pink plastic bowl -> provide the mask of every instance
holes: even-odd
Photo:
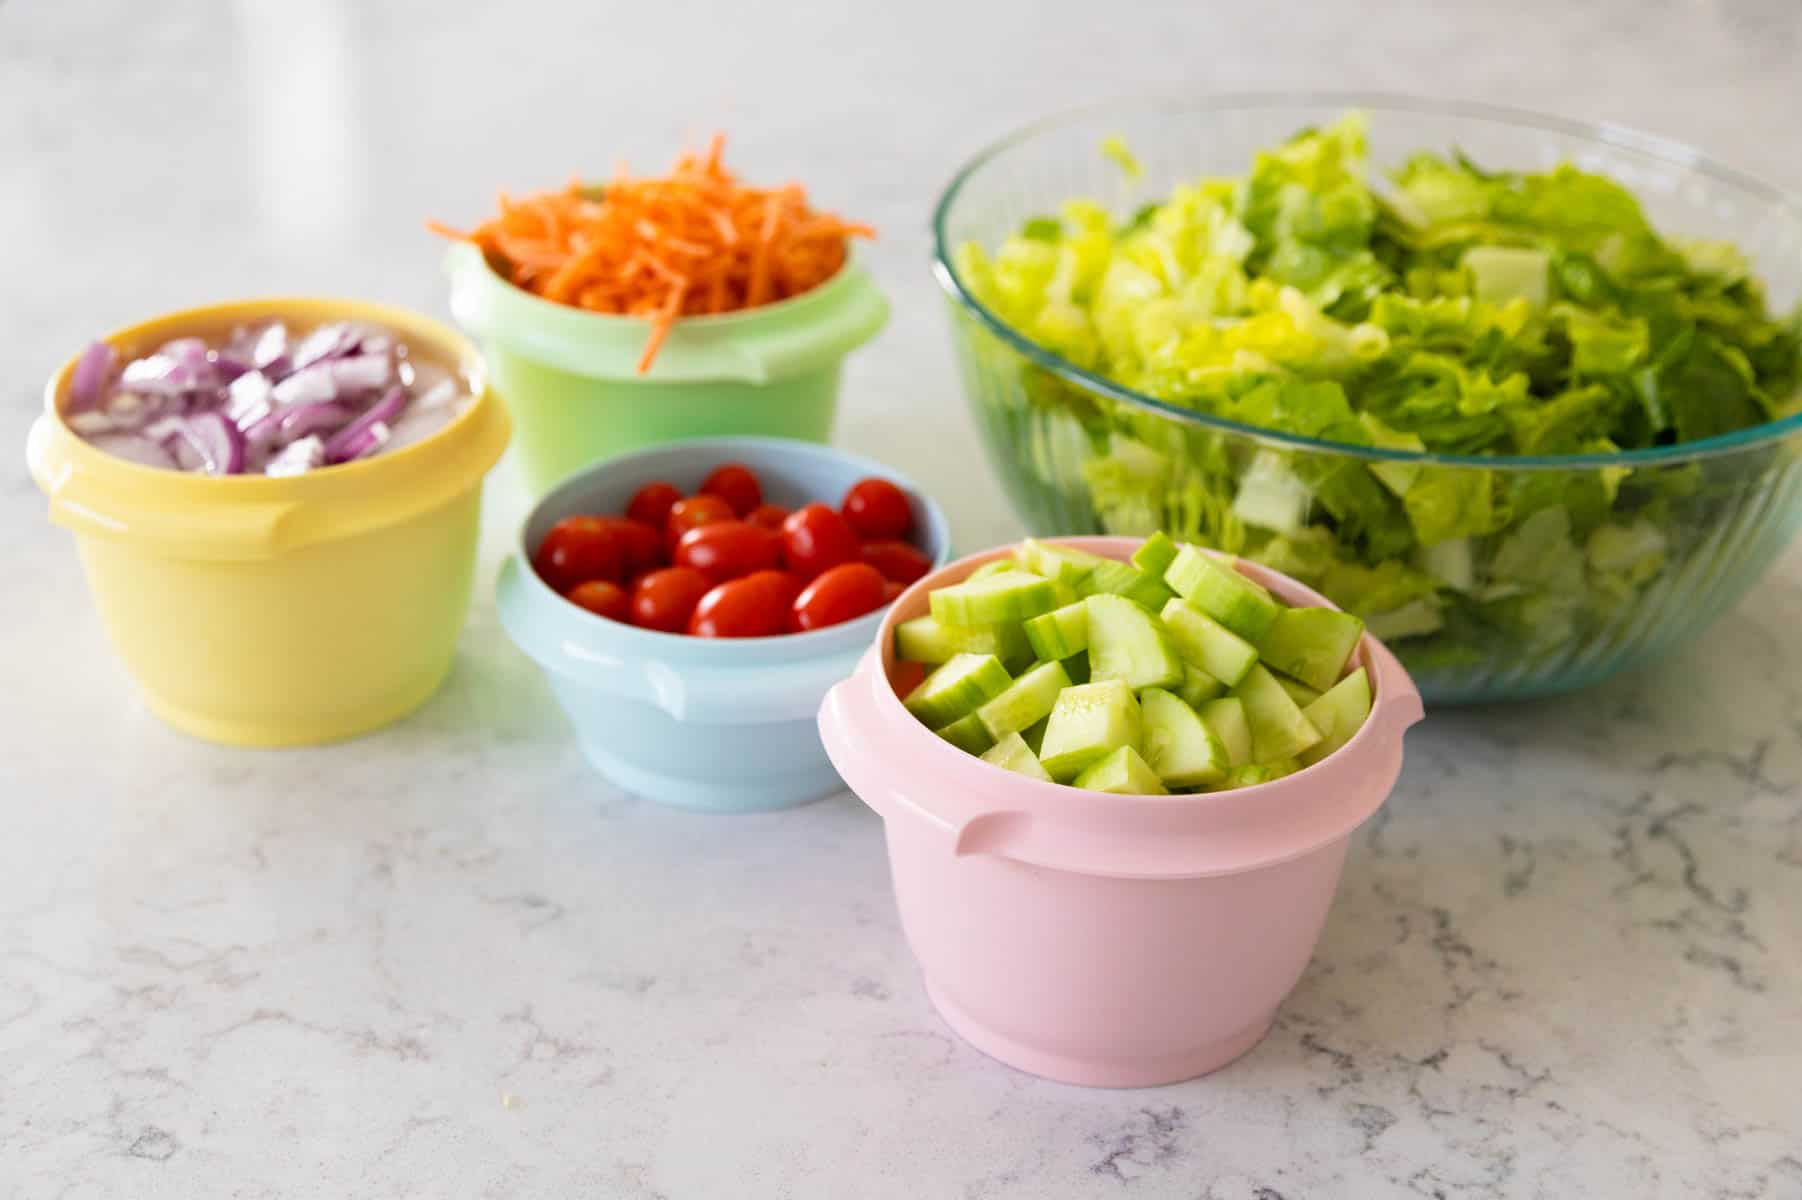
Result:
[[[959,581],[978,566],[1008,553],[1000,548],[960,560],[916,582],[895,604],[853,676],[831,689],[819,717],[828,757],[852,790],[884,819],[899,914],[932,1000],[949,1025],[980,1050],[1018,1069],[1061,1081],[1094,1086],[1149,1086],[1187,1079],[1223,1067],[1260,1041],[1311,957],[1335,893],[1350,836],[1388,797],[1401,767],[1403,733],[1424,715],[1418,692],[1393,655],[1368,635],[1357,650],[1375,688],[1372,716],[1346,746],[1312,767],[1271,783],[1213,795],[1124,797],[1034,781],[989,765],[939,739],[906,712],[890,683],[894,625],[927,610],[929,589]],[[1293,605],[1329,606],[1324,597],[1277,573],[1244,563],[1241,569]],[[1124,561],[1139,540],[1081,536],[1055,542]]]

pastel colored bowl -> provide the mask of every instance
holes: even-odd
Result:
[[[818,499],[835,505],[852,483],[869,475],[887,478],[907,492],[913,505],[916,542],[938,566],[949,559],[949,534],[941,510],[908,481],[883,465],[825,447],[778,439],[716,437],[649,449],[589,467],[553,490],[531,512],[499,581],[497,601],[501,623],[517,645],[541,667],[592,765],[622,789],[673,806],[717,812],[744,812],[788,807],[819,798],[843,787],[821,747],[815,717],[827,689],[850,673],[884,619],[881,611],[814,632],[756,639],[708,639],[656,632],[601,618],[562,599],[529,566],[532,551],[558,519],[580,513],[620,513],[639,486],[660,478],[692,492],[712,469],[728,461],[745,462],[761,476],[768,501],[792,508]]]
[[[647,374],[636,373],[650,327],[640,319],[593,313],[542,299],[499,278],[474,246],[457,245],[447,253],[452,310],[461,325],[479,339],[494,382],[516,419],[516,456],[530,492],[537,496],[574,471],[590,463],[648,446],[701,436],[758,435],[824,443],[830,439],[844,356],[879,333],[887,319],[888,305],[866,270],[853,259],[833,278],[796,298],[743,312],[681,319],[672,330]]]
[[[66,363],[47,384],[44,412],[31,429],[27,454],[31,474],[49,499],[49,518],[74,533],[96,607],[113,644],[154,712],[177,729],[209,740],[243,746],[299,745],[356,736],[396,719],[424,702],[448,674],[471,594],[483,477],[509,441],[509,418],[487,386],[476,349],[451,329],[402,309],[338,299],[262,299],[173,313],[106,335],[124,353],[140,353],[181,334],[279,318],[306,325],[346,319],[384,325],[409,345],[460,366],[477,393],[471,405],[439,433],[392,453],[293,477],[212,477],[136,465],[95,449],[69,429],[60,415],[75,360]]]
[[[819,714],[822,737],[832,761],[853,791],[883,818],[900,921],[935,1005],[950,1026],[978,1049],[1020,1070],[1069,1083],[1115,1087],[1159,1085],[1208,1073],[1244,1054],[1262,1038],[1312,955],[1337,887],[1351,834],[1384,803],[1401,769],[1403,732],[1423,715],[1419,694],[1392,654],[1367,635],[1356,652],[1374,682],[1374,711],[1349,743],[1320,763],[1272,783],[1214,794],[1129,797],[1034,781],[987,764],[936,737],[905,711],[890,682],[894,625],[927,610],[927,593],[1006,553],[997,549],[960,560],[918,582],[897,600],[853,677],[833,688]],[[1248,565],[1244,570],[1291,604],[1326,605],[1323,597],[1273,572]],[[1088,537],[1051,540],[1116,559],[1128,558],[1139,539]]]

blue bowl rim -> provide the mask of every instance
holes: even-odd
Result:
[[[935,205],[932,218],[933,271],[942,288],[977,316],[997,337],[1034,363],[1082,389],[1189,424],[1235,434],[1273,447],[1332,453],[1370,461],[1494,469],[1578,469],[1678,464],[1737,452],[1780,440],[1802,429],[1802,410],[1777,420],[1694,442],[1612,453],[1533,456],[1491,456],[1380,449],[1283,432],[1205,414],[1137,392],[1087,370],[1025,336],[976,299],[956,271],[945,234],[949,211],[970,178],[991,160],[1015,146],[1074,121],[1121,111],[1224,112],[1303,104],[1463,117],[1574,136],[1645,155],[1743,190],[1784,209],[1802,225],[1802,198],[1739,170],[1717,162],[1684,143],[1612,123],[1591,123],[1512,107],[1376,91],[1303,90],[1222,93],[1202,96],[1160,95],[1114,100],[1065,110],[1016,129],[982,148],[957,171]]]
[[[594,479],[628,464],[668,454],[717,452],[717,462],[740,461],[757,468],[761,452],[772,450],[834,460],[867,475],[882,477],[902,487],[924,515],[925,535],[936,543],[936,552],[930,551],[935,572],[951,561],[953,550],[948,521],[938,503],[910,478],[886,464],[827,445],[793,439],[750,436],[719,436],[683,439],[655,444],[594,462],[565,477],[534,502],[519,525],[510,553],[535,603],[555,605],[552,610],[581,623],[583,629],[618,641],[621,651],[648,659],[680,658],[721,667],[749,667],[835,655],[868,647],[890,606],[886,604],[856,619],[817,630],[755,638],[710,639],[646,629],[604,618],[570,603],[542,580],[532,568],[526,534],[543,510],[562,494],[581,490]]]

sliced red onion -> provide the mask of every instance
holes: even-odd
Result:
[[[210,411],[183,417],[168,418],[153,425],[146,431],[149,437],[161,439],[188,471],[198,469],[213,475],[237,474],[243,472],[246,452],[246,439],[242,431],[221,413]]]
[[[271,476],[291,476],[305,473],[325,465],[324,442],[318,436],[306,436],[290,443],[270,459],[265,468],[265,473]]]
[[[340,322],[321,327],[302,340],[292,353],[291,360],[294,369],[299,370],[318,362],[348,355],[357,349],[364,336],[364,330],[354,323]]]
[[[226,413],[239,427],[246,430],[269,413],[272,406],[273,382],[259,370],[253,370],[237,376],[229,386]]]
[[[177,464],[170,454],[156,441],[142,434],[128,433],[104,433],[88,439],[91,445],[111,455],[146,466],[164,469],[175,469]]]
[[[208,356],[221,384],[229,384],[252,369],[251,363],[234,355],[216,352]]]
[[[112,371],[115,361],[115,352],[109,344],[96,341],[86,349],[78,360],[72,375],[69,391],[68,406],[71,411],[79,411],[92,407],[98,400],[102,389]]]
[[[364,456],[385,443],[390,435],[389,425],[397,419],[405,408],[408,400],[406,389],[398,385],[389,389],[380,401],[336,434],[326,443],[325,450],[328,462],[337,463]],[[381,426],[379,435],[372,432],[376,426]]]

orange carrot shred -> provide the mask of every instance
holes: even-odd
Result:
[[[874,237],[873,228],[809,208],[804,188],[792,183],[768,190],[743,184],[723,163],[724,137],[716,133],[703,154],[683,154],[667,176],[634,178],[621,162],[609,182],[593,186],[573,178],[565,188],[516,199],[500,193],[497,216],[466,232],[432,220],[426,228],[437,235],[477,245],[494,269],[514,285],[552,301],[603,313],[643,317],[651,327],[638,370],[646,372],[681,317],[737,311],[783,300],[819,286],[843,268],[851,237]]]

